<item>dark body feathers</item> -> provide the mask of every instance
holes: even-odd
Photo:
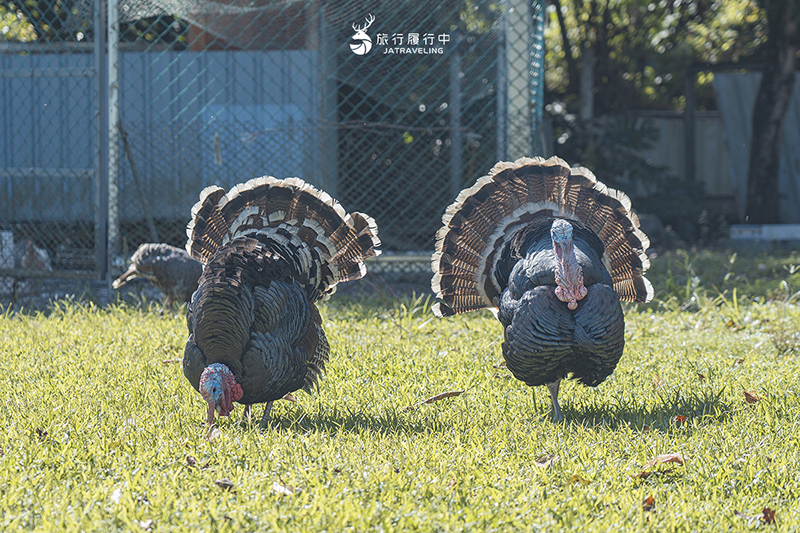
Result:
[[[193,219],[188,228],[187,248],[196,257],[206,262],[199,286],[190,303],[188,318],[189,338],[186,345],[183,364],[184,374],[197,390],[203,370],[213,363],[222,363],[232,371],[243,392],[238,402],[246,405],[273,401],[301,388],[310,392],[322,376],[330,351],[315,302],[333,293],[338,282],[361,277],[365,271],[363,262],[365,258],[377,255],[377,229],[372,219],[359,213],[348,214],[328,195],[295,178],[283,180],[268,177],[255,179],[235,187],[226,195],[220,188],[207,188],[201,195],[201,200],[193,209]]]
[[[586,169],[572,168],[560,159],[525,158],[512,163],[500,163],[472,187],[463,191],[443,216],[443,226],[437,234],[436,251],[432,259],[434,293],[442,299],[433,309],[441,317],[483,308],[493,309],[504,328],[503,356],[515,377],[531,386],[549,385],[555,414],[561,418],[556,398],[560,380],[570,375],[585,385],[596,386],[615,370],[624,348],[624,319],[620,300],[647,302],[652,296],[652,287],[643,274],[649,264],[645,251],[648,245],[647,237],[638,229],[638,219],[630,208],[630,200],[621,192],[606,188]],[[557,295],[557,272],[565,272],[556,251],[554,226],[567,227],[571,237],[569,249],[580,268],[585,294],[572,310]]]
[[[130,279],[142,277],[148,280],[166,296],[166,303],[175,302],[190,302],[193,292],[198,288],[198,281],[202,273],[203,267],[202,263],[191,257],[185,250],[162,243],[147,243],[140,246],[131,258],[131,267],[112,284],[116,290],[123,285]]]
[[[587,385],[596,386],[612,373],[621,355],[624,342],[624,323],[621,305],[613,289],[610,275],[602,263],[603,245],[592,231],[577,223],[573,225],[575,251],[588,292],[576,311],[570,311],[554,294],[555,283],[556,257],[550,240],[549,229],[553,219],[548,217],[536,225],[525,228],[516,238],[522,243],[519,248],[512,244],[499,266],[499,272],[511,270],[505,289],[502,294],[497,317],[505,328],[506,336],[503,351],[508,367],[516,377],[531,386],[543,385],[565,378],[571,371],[576,379]]]

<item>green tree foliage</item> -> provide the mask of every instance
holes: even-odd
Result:
[[[8,41],[27,42],[35,39],[36,35],[34,27],[25,16],[12,5],[4,3],[0,3],[0,39]]]
[[[548,24],[546,30],[546,81],[548,92],[571,107],[578,101],[577,82],[582,50],[589,45],[595,50],[594,100],[597,115],[639,109],[681,109],[684,105],[684,66],[694,63],[716,63],[737,62],[757,57],[766,35],[765,20],[756,0],[644,0],[555,0],[548,7]],[[709,76],[696,79],[700,107],[713,105]]]

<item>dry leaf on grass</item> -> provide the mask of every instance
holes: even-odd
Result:
[[[192,467],[196,466],[197,463],[196,458],[190,455],[189,454],[186,458],[186,461],[189,466]]]
[[[226,478],[222,478],[222,479],[215,480],[215,484],[219,486],[221,488],[227,491],[234,492],[234,493],[237,491],[233,490],[234,484],[230,479]]]
[[[685,462],[683,458],[680,454],[672,453],[670,454],[662,454],[655,457],[649,461],[644,465],[644,469],[658,465],[672,463],[676,463],[683,466]]]
[[[216,426],[212,425],[208,429],[205,436],[206,440],[212,442],[216,441],[221,435],[221,431]]]
[[[534,465],[540,468],[548,468],[554,464],[559,458],[557,455],[545,454],[540,456],[534,460]]]
[[[746,402],[752,404],[752,403],[756,403],[762,399],[756,392],[749,390],[745,390],[743,391],[744,397]]]
[[[296,398],[290,393],[288,393],[281,398],[284,400],[286,400],[292,402],[296,402]]]
[[[464,393],[466,390],[456,390],[454,391],[450,391],[438,394],[432,397],[426,399],[410,406],[406,407],[406,410],[412,410],[420,405],[433,403],[448,398],[458,396]]]
[[[644,511],[652,511],[655,505],[655,501],[654,496],[650,495],[643,501],[642,505]]]
[[[685,461],[680,454],[671,453],[673,454],[661,454],[648,461],[643,467],[641,472],[631,477],[646,478],[655,472],[649,469],[658,466],[673,463],[680,465],[684,465]]]
[[[292,495],[295,491],[294,487],[288,486],[278,481],[274,481],[271,488],[275,492],[279,494],[288,495]]]
[[[664,381],[659,378],[657,377],[659,376],[655,376],[652,381],[653,383],[654,389],[658,389],[663,387],[665,385]]]
[[[591,482],[581,476],[577,474],[573,474],[567,481],[567,484],[571,485],[579,483],[583,485],[587,485]]]
[[[161,361],[162,364],[170,364],[181,363],[183,359],[179,358],[175,358],[173,359],[166,359]]]
[[[696,372],[697,375],[700,381],[704,381],[706,378],[702,373]]]
[[[775,524],[775,511],[767,507],[764,507],[761,513],[756,515],[747,515],[738,511],[734,510],[734,515],[744,520],[751,522],[760,521],[766,524]]]
[[[677,415],[675,418],[675,423],[678,424],[685,423],[687,420],[686,416],[681,415]]]
[[[743,358],[738,358],[734,363],[734,367],[738,366],[740,364],[744,363],[745,359]]]

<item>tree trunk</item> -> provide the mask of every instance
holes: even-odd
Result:
[[[767,13],[768,31],[767,56],[753,114],[745,221],[752,224],[779,223],[779,166],[781,143],[784,121],[789,105],[794,84],[796,55],[798,51],[798,32],[796,14],[790,3],[783,0],[770,0],[762,3]]]
[[[577,63],[572,51],[572,47],[568,35],[568,31],[562,10],[560,0],[553,0],[553,4],[556,10],[557,18],[559,25],[564,53],[567,65],[568,79],[568,86],[566,92],[574,94],[578,92],[578,79],[579,77]]]

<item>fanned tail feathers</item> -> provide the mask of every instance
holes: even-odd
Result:
[[[514,162],[501,162],[471,187],[462,191],[443,216],[443,225],[436,234],[436,247],[432,259],[432,290],[443,301],[434,305],[434,312],[442,317],[488,307],[497,308],[504,285],[494,275],[503,250],[518,231],[537,220],[555,216],[579,221],[595,232],[605,247],[604,260],[612,277],[613,287],[619,298],[624,301],[645,302],[652,298],[653,288],[643,274],[650,264],[645,252],[650,242],[639,228],[638,217],[632,212],[630,200],[623,192],[607,188],[586,168],[572,168],[560,158],[554,157],[546,160],[542,158],[521,158]]]
[[[324,298],[333,292],[338,282],[359,279],[367,272],[363,260],[380,254],[377,225],[371,217],[357,212],[348,214],[340,204],[329,195],[298,178],[278,179],[267,175],[235,186],[227,194],[222,188],[214,186],[205,188],[200,195],[200,200],[192,209],[192,219],[187,227],[187,253],[206,264],[221,247],[240,236],[265,237],[278,244],[289,253],[299,273],[305,274],[313,293]]]

